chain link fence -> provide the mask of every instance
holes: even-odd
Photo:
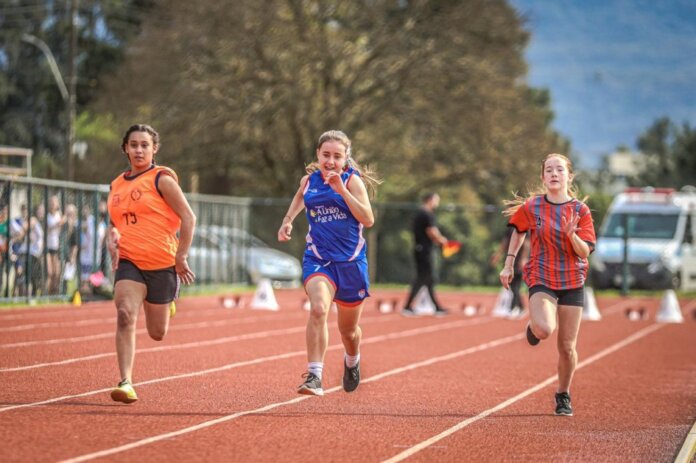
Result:
[[[32,300],[70,300],[78,289],[84,298],[107,298],[111,296],[112,266],[105,244],[108,221],[107,201],[109,185],[92,185],[58,181],[0,176],[0,302],[28,302]],[[270,278],[277,287],[299,285],[307,224],[303,214],[295,220],[293,239],[285,243],[277,242],[277,232],[291,198],[240,198],[193,194],[186,195],[197,217],[197,226],[188,261],[197,276],[196,285],[225,284],[254,284],[261,278]],[[451,285],[496,285],[499,268],[489,260],[498,247],[505,228],[505,221],[496,207],[474,207],[444,203],[437,212],[438,224],[444,236],[463,243],[461,251],[448,259],[437,256],[439,283]],[[407,284],[414,276],[411,221],[420,204],[415,203],[375,203],[376,226],[365,230],[372,282],[387,284]]]

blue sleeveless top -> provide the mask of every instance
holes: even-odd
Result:
[[[363,226],[352,214],[343,198],[325,183],[321,173],[318,169],[310,175],[304,189],[303,196],[309,228],[306,238],[306,254],[323,260],[335,262],[344,262],[358,260],[364,258],[366,254],[366,242],[362,235]],[[359,175],[355,169],[349,168],[340,175],[343,183],[347,186],[353,175]]]

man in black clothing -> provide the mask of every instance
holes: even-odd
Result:
[[[414,253],[416,268],[416,277],[411,286],[409,297],[401,313],[405,316],[411,316],[416,315],[411,305],[421,287],[425,286],[436,308],[435,315],[440,316],[448,314],[447,310],[442,308],[435,298],[434,291],[433,256],[432,251],[435,244],[441,246],[447,243],[447,239],[440,232],[437,226],[434,211],[439,205],[439,194],[430,192],[423,196],[421,207],[416,214],[413,221],[413,230],[415,242]]]

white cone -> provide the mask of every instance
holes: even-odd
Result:
[[[585,287],[584,303],[583,310],[582,319],[587,320],[596,321],[601,320],[602,317],[597,305],[593,290],[591,287]]]
[[[501,288],[493,308],[491,315],[495,317],[506,318],[509,316],[511,301],[512,303],[513,294],[511,290],[505,288]]]
[[[378,308],[379,312],[384,314],[393,312],[394,311],[394,307],[391,302],[384,300],[379,302],[379,304]]]
[[[477,315],[478,311],[478,310],[474,305],[468,304],[463,308],[463,313],[464,315],[469,317]]]
[[[435,304],[430,297],[426,286],[422,286],[418,292],[413,303],[413,310],[415,314],[422,315],[434,315],[436,308]]]
[[[266,310],[270,310],[275,311],[279,310],[279,306],[276,300],[270,280],[265,278],[260,280],[257,288],[250,305],[251,309]]]
[[[670,289],[665,292],[661,301],[659,310],[656,317],[656,321],[662,323],[683,323],[683,318],[677,297],[675,291]]]

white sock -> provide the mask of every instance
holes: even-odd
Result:
[[[356,366],[359,363],[360,359],[360,353],[358,352],[356,356],[351,356],[346,353],[344,354],[345,360],[347,367],[352,368]]]
[[[323,366],[323,362],[308,362],[308,371],[319,378],[320,379],[322,379]]]

